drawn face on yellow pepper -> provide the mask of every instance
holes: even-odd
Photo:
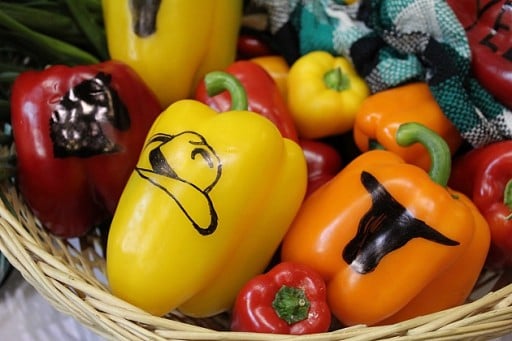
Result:
[[[470,293],[481,271],[489,248],[490,238],[488,225],[473,203],[465,196],[446,187],[450,169],[450,154],[447,144],[436,134],[426,128],[420,140],[435,157],[429,174],[419,167],[407,163],[393,152],[381,150],[367,151],[348,164],[337,176],[306,199],[283,241],[282,260],[306,263],[323,275],[328,285],[328,302],[334,315],[345,325],[365,324],[370,325],[397,322],[462,304]],[[407,123],[399,127],[400,146],[415,142],[416,123]]]
[[[111,58],[122,61],[131,66],[144,80],[157,96],[163,108],[177,100],[191,97],[199,81],[207,72],[224,69],[235,60],[236,46],[242,15],[242,0],[215,0],[198,2],[182,0],[140,1],[130,0],[109,0],[102,2],[108,47]]]
[[[285,234],[305,195],[307,176],[306,164],[302,150],[296,143],[283,137],[272,122],[259,114],[241,110],[218,113],[202,103],[191,100],[180,100],[173,104],[158,117],[149,133],[138,163],[123,192],[112,222],[107,245],[107,274],[112,293],[155,315],[163,315],[185,304],[183,312],[195,316],[209,316],[230,308],[239,290],[246,281],[264,270]],[[240,85],[234,77],[224,73],[212,73],[215,77],[222,75],[221,80],[228,79],[240,89]],[[235,93],[231,92],[234,103],[238,101]]]

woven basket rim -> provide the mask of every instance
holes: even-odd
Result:
[[[225,329],[226,315],[207,319],[193,319],[174,312],[164,317],[153,316],[111,294],[104,280],[104,262],[95,245],[99,241],[92,236],[79,239],[78,244],[51,236],[43,228],[27,207],[13,182],[7,181],[0,186],[0,250],[12,265],[54,308],[65,314],[73,317],[95,333],[107,339],[118,340],[220,340],[275,340],[292,338],[298,340],[451,340],[482,340],[495,338],[512,332],[512,283],[497,290],[484,293],[472,301],[457,307],[390,325],[369,327],[362,325],[348,327],[321,334],[295,336],[270,334],[233,332]]]

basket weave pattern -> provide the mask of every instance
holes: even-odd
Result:
[[[291,339],[290,335],[276,335],[232,332],[228,330],[229,318],[227,314],[205,319],[192,319],[174,312],[164,317],[153,316],[115,297],[110,293],[105,277],[105,262],[103,251],[102,235],[99,231],[75,241],[65,240],[53,237],[44,230],[28,209],[13,183],[5,182],[0,188],[2,199],[0,203],[0,250],[29,283],[58,310],[75,318],[87,327],[107,339],[118,340],[278,340]],[[491,339],[512,332],[512,283],[461,306],[391,325],[370,327],[356,326],[340,329],[327,333],[299,336],[292,339],[307,340],[481,340]]]

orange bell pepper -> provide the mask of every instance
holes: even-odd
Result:
[[[425,147],[420,144],[408,147],[399,146],[394,138],[400,123],[411,122],[418,122],[428,127],[443,137],[448,144],[452,155],[462,143],[462,138],[455,127],[444,114],[431,93],[426,83],[422,82],[416,82],[376,93],[366,98],[360,107],[355,119],[353,134],[356,145],[363,152],[372,149],[377,145],[381,148],[395,152],[407,162],[421,167],[427,171],[430,167],[430,157]]]
[[[326,279],[328,290],[328,302],[334,315],[345,325],[365,324],[370,325],[392,323],[459,305],[467,299],[483,267],[490,243],[489,226],[473,203],[465,196],[446,187],[451,167],[451,160],[447,143],[431,130],[415,122],[400,125],[396,137],[399,144],[406,146],[418,141],[425,145],[433,159],[429,174],[415,165],[408,164],[395,153],[383,150],[374,150],[363,153],[352,161],[329,182],[312,193],[304,202],[282,243],[282,260],[304,263],[317,270]]]

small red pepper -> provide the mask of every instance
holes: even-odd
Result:
[[[245,88],[248,99],[248,110],[263,115],[273,122],[278,128],[283,136],[297,142],[298,140],[297,133],[293,119],[285,101],[275,81],[265,69],[257,63],[246,60],[240,60],[231,64],[225,71],[231,74],[237,78]],[[204,81],[201,81],[196,89],[195,98],[219,112],[224,112],[229,110],[231,106],[231,99],[228,92],[224,92],[212,97],[209,96],[205,87]]]
[[[244,285],[237,296],[233,309],[231,327],[232,331],[239,331],[299,335],[299,334],[322,333],[329,329],[331,321],[331,313],[326,300],[326,284],[320,275],[309,267],[299,263],[289,262],[280,262],[265,274],[258,275]]]
[[[450,182],[451,187],[469,196],[487,221],[491,232],[491,248],[487,262],[488,266],[497,268],[512,267],[512,139],[493,143],[483,147],[470,150],[454,160]]]
[[[148,130],[161,110],[158,100],[153,93],[130,67],[118,62],[109,61],[99,64],[70,67],[62,65],[52,66],[42,71],[30,71],[20,74],[13,84],[11,99],[11,119],[17,155],[17,179],[21,193],[35,214],[49,231],[60,237],[76,237],[84,234],[96,225],[106,221],[112,217],[122,191],[137,161]]]
[[[342,159],[340,153],[332,145],[317,140],[309,139],[300,139],[299,143],[303,150],[306,159],[308,170],[308,183],[306,196],[314,192],[318,188],[331,179],[342,169]]]

